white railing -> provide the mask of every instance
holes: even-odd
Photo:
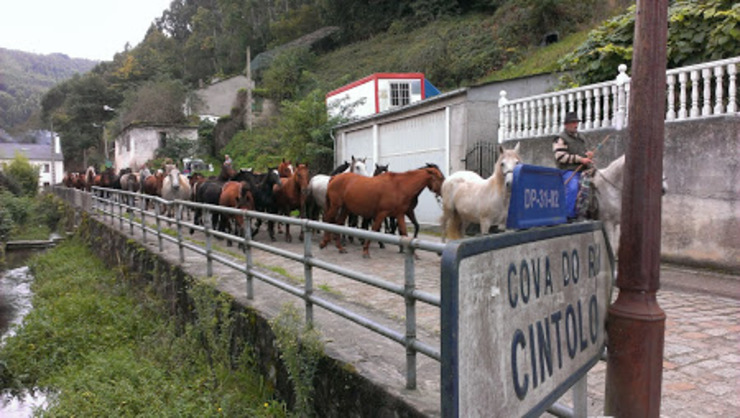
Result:
[[[581,121],[578,128],[582,131],[605,128],[621,129],[627,126],[630,83],[626,64],[621,64],[618,69],[618,74],[614,80],[586,86],[512,100],[508,100],[506,91],[501,91],[499,102],[499,142],[515,139],[553,135],[561,132],[566,112],[576,111]],[[676,121],[693,119],[716,115],[737,114],[739,109],[736,75],[740,56],[732,58],[673,69],[667,71],[666,108],[666,121]]]

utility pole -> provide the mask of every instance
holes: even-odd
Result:
[[[53,116],[50,116],[50,120],[51,154],[51,162],[50,173],[51,177],[50,182],[50,186],[54,186],[56,184],[55,180],[56,176],[55,163],[56,143],[53,125]]]
[[[249,45],[246,52],[246,66],[247,88],[247,94],[245,114],[245,124],[250,131],[252,130],[253,120],[252,101],[253,103],[252,95],[255,84],[252,79],[251,70],[251,53]]]
[[[660,408],[664,339],[666,315],[658,304],[656,296],[660,283],[661,207],[666,93],[667,8],[668,0],[637,1],[635,29],[628,131],[622,199],[621,238],[619,244],[618,280],[619,296],[608,312],[607,332],[608,336],[608,356],[606,382],[605,414],[620,417],[660,417]]]

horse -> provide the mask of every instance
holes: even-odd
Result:
[[[259,174],[255,173],[250,170],[240,170],[233,179],[235,181],[245,181],[249,184],[254,200],[256,210],[268,213],[277,213],[278,209],[275,200],[275,193],[282,188],[282,183],[276,168],[272,168],[266,173]],[[274,221],[268,221],[268,233],[271,240],[275,242]],[[253,236],[256,236],[262,223],[262,219],[257,219],[255,229]]]
[[[326,201],[326,194],[329,182],[332,177],[338,174],[351,172],[359,175],[368,176],[365,163],[366,159],[356,159],[353,155],[351,162],[344,161],[344,163],[335,168],[329,175],[317,174],[310,179],[308,187],[307,206],[307,211],[312,219],[318,219],[319,213],[325,212],[327,206]]]
[[[227,207],[250,210],[255,210],[254,199],[249,186],[248,182],[233,181],[229,181],[222,186],[219,201],[219,205]],[[239,215],[220,214],[219,230],[226,232],[230,232],[232,221],[236,221],[237,231],[243,231],[243,227],[244,221],[243,216]],[[231,246],[231,241],[227,239],[227,246]]]
[[[99,179],[97,184],[95,182],[97,174],[94,167],[93,166],[89,166],[86,170],[84,178],[85,181],[84,184],[85,191],[91,191],[91,187],[94,185],[99,185]]]
[[[178,199],[181,200],[187,200],[190,198],[191,188],[187,177],[181,174],[179,170],[175,167],[170,170],[170,172],[165,177],[162,184],[162,198],[170,201]],[[169,217],[174,217],[174,206],[170,205],[167,215]]]
[[[290,160],[285,160],[287,159],[283,158],[281,163],[278,166],[277,171],[281,178],[287,178],[292,176],[295,170]]]
[[[499,145],[499,156],[495,164],[494,172],[488,179],[484,179],[474,172],[468,171],[460,171],[453,174],[446,180],[442,187],[443,213],[441,223],[443,243],[448,236],[452,239],[462,238],[467,223],[479,223],[482,234],[486,234],[492,225],[505,225],[508,212],[508,205],[514,167],[522,162],[519,152],[520,145],[518,142],[514,149],[507,150]]]
[[[610,237],[615,254],[617,253],[619,241],[622,203],[622,195],[624,172],[625,156],[623,155],[610,163],[605,169],[595,169],[592,182],[593,186],[593,193],[592,208],[588,211],[591,219],[602,221],[608,237]],[[668,188],[665,175],[663,176],[662,189],[662,193],[665,194]]]
[[[220,181],[225,182],[231,180],[236,174],[237,176],[237,171],[232,168],[231,164],[228,164],[224,163],[221,168],[218,178]]]
[[[342,225],[350,212],[366,218],[373,218],[372,230],[378,232],[385,217],[393,216],[397,219],[400,233],[403,237],[407,235],[405,216],[412,202],[426,187],[438,196],[441,192],[442,185],[446,178],[437,165],[427,163],[425,167],[401,173],[394,173],[390,172],[376,177],[367,177],[352,173],[345,173],[335,176],[330,183],[327,191],[328,209],[325,215],[325,221]],[[324,248],[330,240],[332,234],[326,231],[319,248]],[[365,240],[363,247],[363,257],[370,258],[369,251],[370,240]],[[338,234],[335,241],[340,253],[346,252],[342,245]]]
[[[193,199],[195,202],[216,205],[220,205],[221,193],[225,183],[216,178],[204,181],[203,183],[196,183],[194,189]],[[194,218],[193,223],[197,225],[203,225],[204,223],[202,217],[203,209],[197,207],[194,211]],[[211,226],[217,228],[220,224],[220,213],[215,211],[211,212]],[[191,227],[190,234],[193,234],[194,230]]]
[[[138,173],[133,173],[129,168],[127,172],[121,171],[120,182],[121,190],[137,193],[140,189],[141,184]],[[124,199],[131,204],[134,204],[128,199]]]
[[[292,210],[299,209],[299,218],[305,218],[305,212],[306,198],[308,194],[308,186],[310,178],[308,165],[301,163],[296,166],[295,171],[291,177],[287,178],[281,178],[282,187],[276,191],[274,196],[278,211],[278,213],[289,217]],[[286,224],[286,229],[285,238],[286,242],[291,242],[292,238],[290,231],[290,224]],[[303,241],[303,231],[301,231],[299,240]]]
[[[418,198],[415,198],[411,203],[407,212],[406,215],[414,226],[414,238],[418,237],[420,226],[416,218],[414,210],[418,204]],[[395,218],[389,217],[384,220],[384,231],[392,235],[396,233],[398,226]],[[376,163],[373,176],[377,176],[387,172],[389,172],[389,164],[381,165]],[[363,220],[362,228],[367,229],[369,225],[369,220]],[[380,248],[385,248],[383,242],[379,243]],[[403,247],[399,247],[399,251],[403,252]]]

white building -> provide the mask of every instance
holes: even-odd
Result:
[[[425,79],[423,73],[375,73],[327,93],[326,98],[327,108],[330,116],[335,116],[339,114],[344,106],[353,106],[352,111],[347,116],[354,118],[363,117],[411,104],[440,93],[434,86]]]
[[[55,134],[53,152],[50,144],[1,143],[0,144],[0,171],[3,163],[11,163],[17,154],[21,154],[28,159],[30,164],[39,168],[39,187],[60,183],[64,175],[64,165],[59,138]]]
[[[130,124],[115,139],[115,150],[114,169],[119,170],[126,168],[131,168],[138,172],[141,165],[154,158],[158,148],[165,146],[168,140],[183,139],[188,139],[194,142],[198,139],[197,126],[161,124]]]

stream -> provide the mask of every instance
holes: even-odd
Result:
[[[33,277],[27,264],[28,259],[40,250],[14,250],[6,252],[6,260],[8,264],[5,271],[0,270],[0,346],[2,346],[7,338],[15,334],[15,329],[22,321],[25,315],[31,311],[32,307],[31,299],[32,299],[31,285],[33,281]],[[46,397],[44,393],[36,390],[33,395],[27,392],[18,398],[0,390],[0,417],[7,418],[20,418],[31,417],[35,408],[44,407],[46,403]]]

